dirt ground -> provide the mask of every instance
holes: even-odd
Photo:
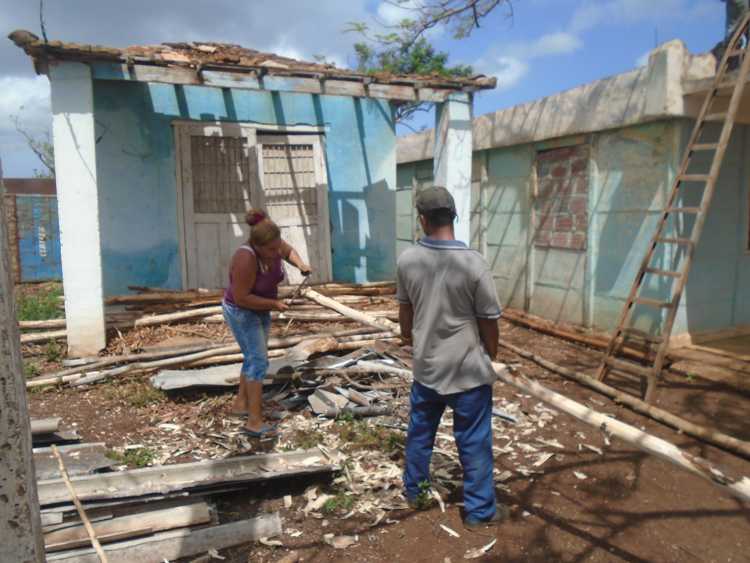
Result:
[[[610,446],[598,431],[562,414],[541,429],[538,437],[559,442],[548,461],[530,471],[518,472],[521,458],[495,453],[496,474],[510,475],[498,484],[499,500],[511,508],[511,518],[499,527],[470,532],[462,527],[460,514],[461,488],[447,494],[445,514],[437,506],[425,512],[393,510],[374,527],[372,518],[359,514],[343,520],[339,512],[317,518],[301,513],[306,488],[315,483],[292,480],[248,488],[247,495],[215,496],[222,521],[248,517],[255,511],[280,510],[285,532],[280,538],[283,547],[248,544],[220,552],[231,562],[274,562],[296,549],[303,561],[383,561],[438,562],[463,560],[467,551],[498,540],[480,561],[589,561],[730,562],[750,561],[750,510],[709,483],[614,439]],[[143,406],[134,405],[130,398],[143,392],[144,383],[138,378],[103,384],[86,389],[53,389],[29,394],[32,416],[62,416],[65,426],[77,428],[84,441],[105,441],[111,448],[151,441],[164,423],[183,425],[199,437],[223,429],[231,395],[227,392],[186,393],[143,400]],[[705,380],[668,375],[659,389],[658,405],[696,422],[715,426],[737,437],[750,441],[749,396]],[[750,475],[750,462],[692,439],[619,406],[608,399],[502,350],[500,360],[556,391],[670,441],[690,452],[744,475]],[[591,372],[597,364],[598,353],[503,322],[502,338],[564,366]],[[518,404],[524,412],[537,410],[537,401],[520,395],[511,387],[495,384],[495,402]],[[342,550],[333,549],[322,540],[327,533],[358,535],[357,544]],[[495,446],[508,444],[511,426],[496,426]],[[635,392],[637,384],[612,378],[611,384]],[[164,462],[191,461],[190,453],[175,452],[181,454]],[[292,493],[293,507],[284,509],[282,497]],[[397,450],[391,458],[400,465],[402,454]],[[443,529],[441,524],[461,535],[457,539]],[[318,482],[322,490],[331,483]],[[179,442],[169,446],[179,450]]]

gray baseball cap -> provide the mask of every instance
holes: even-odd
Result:
[[[445,188],[441,186],[435,186],[419,191],[416,197],[416,208],[421,213],[426,213],[440,209],[449,209],[455,216],[456,212],[455,202],[449,191]]]

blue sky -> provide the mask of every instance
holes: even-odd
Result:
[[[466,40],[453,40],[449,29],[431,33],[430,39],[437,47],[450,53],[451,62],[472,64],[477,72],[498,76],[499,89],[476,96],[475,115],[495,111],[635,68],[654,45],[674,39],[684,40],[691,52],[707,52],[723,36],[724,4],[719,0],[514,0],[514,18],[510,20],[502,7]],[[358,38],[341,32],[349,21],[396,21],[409,13],[378,0],[161,0],[131,0],[122,3],[111,0],[55,0],[46,2],[45,18],[50,39],[118,46],[176,41],[223,41],[303,59],[322,53],[341,66],[352,61],[351,44]],[[39,135],[50,127],[49,88],[46,78],[35,76],[29,60],[4,37],[0,41],[0,155],[6,177],[28,175],[41,166],[15,130],[10,115],[19,115],[24,127]],[[38,3],[27,0],[0,0],[0,31],[5,35],[20,27],[38,33]],[[414,126],[432,126],[432,116],[423,116]]]

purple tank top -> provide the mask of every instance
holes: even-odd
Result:
[[[277,257],[270,268],[263,270],[263,266],[261,260],[257,258],[258,267],[255,282],[250,292],[251,294],[270,299],[276,299],[278,296],[278,286],[284,278],[284,271],[282,267],[281,257]],[[224,300],[229,303],[236,305],[232,289],[232,273],[230,266],[229,279],[229,284],[224,293]],[[255,255],[254,249],[247,245],[242,245],[239,250],[246,250]]]

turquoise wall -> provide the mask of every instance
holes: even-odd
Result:
[[[493,268],[499,297],[504,306],[528,310],[545,318],[609,330],[614,329],[662,210],[692,126],[689,120],[672,120],[601,132],[584,137],[499,148],[475,153],[475,158],[484,158],[488,176],[481,186],[485,190],[487,222],[487,258]],[[750,203],[748,161],[750,157],[750,127],[738,126],[733,135],[682,303],[672,334],[687,332],[696,333],[750,324],[750,252],[748,246]],[[531,222],[531,176],[537,151],[582,142],[590,144],[588,249],[583,252],[529,246]],[[636,306],[633,317],[635,326],[654,333],[660,332],[665,314],[650,307]],[[659,276],[646,277],[645,296],[665,301],[672,290],[673,279]],[[431,161],[399,165],[399,186],[406,190],[419,167],[430,168]],[[657,254],[652,264],[659,269],[671,269],[679,251],[675,246]],[[670,225],[670,233],[685,237],[691,225]],[[695,205],[695,190],[685,189],[688,196],[681,203],[686,206]],[[690,172],[699,172],[709,163],[697,161]],[[406,230],[406,213],[399,214],[400,230]]]
[[[750,205],[748,158],[750,160],[750,126],[736,126],[724,160],[716,190],[700,243],[696,250],[693,270],[689,278],[678,321],[691,332],[716,330],[732,326],[750,325],[750,254],[748,244]],[[694,122],[682,122],[681,135],[681,147],[685,147]],[[696,193],[687,191],[688,196],[683,199],[684,206],[697,205]],[[707,170],[710,162],[705,154],[698,165]]]
[[[181,287],[181,266],[179,247],[175,146],[171,123],[176,119],[190,119],[210,122],[223,121],[277,125],[305,125],[324,126],[328,179],[334,280],[357,282],[392,279],[394,274],[396,193],[395,132],[390,105],[383,101],[345,97],[133,82],[107,78],[119,78],[117,68],[104,65],[94,68],[94,100],[97,131],[97,164],[104,287],[106,295],[125,293],[129,284],[177,288]]]

